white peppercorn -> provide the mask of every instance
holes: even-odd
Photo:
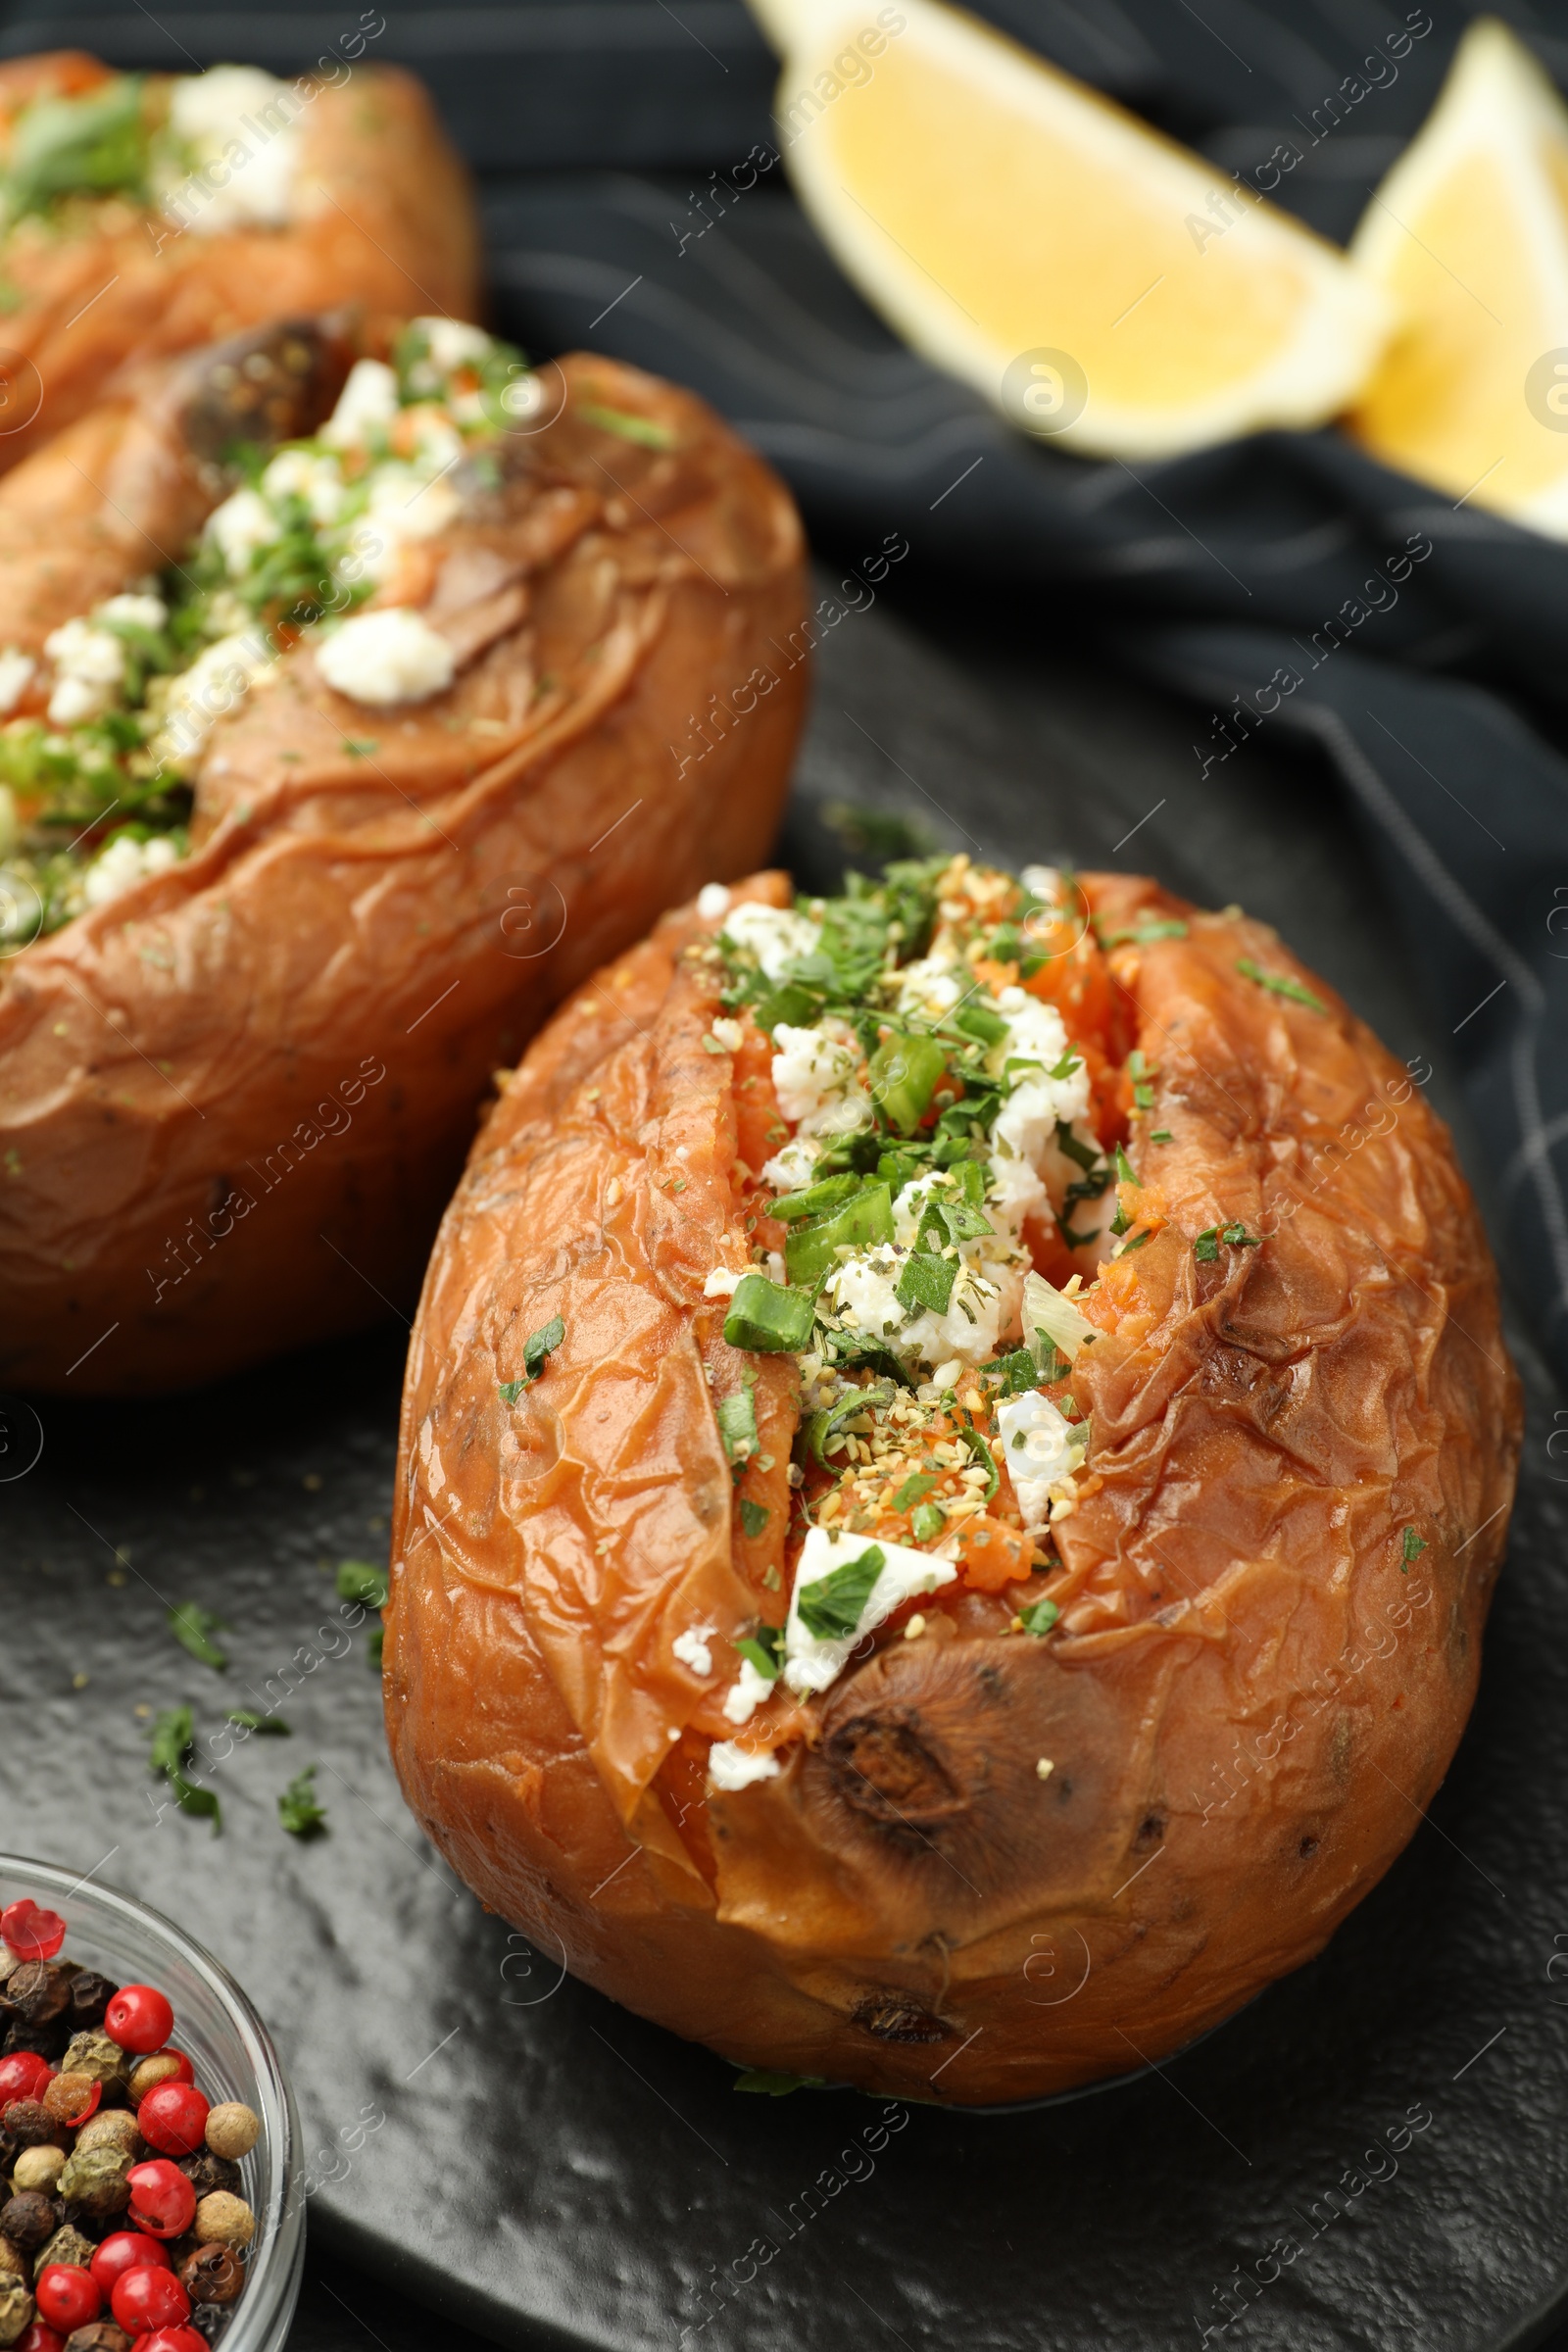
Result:
[[[260,2134],[261,2124],[256,2112],[243,2102],[229,2101],[215,2105],[209,2112],[205,2133],[207,2146],[214,2154],[231,2161],[240,2159],[254,2146]]]
[[[66,2162],[66,2151],[52,2142],[25,2148],[17,2158],[12,2177],[16,2190],[39,2190],[50,2194]]]
[[[198,2244],[217,2243],[242,2248],[251,2242],[255,2231],[255,2216],[246,2200],[225,2191],[216,2190],[203,2197],[197,2206],[193,2230]]]

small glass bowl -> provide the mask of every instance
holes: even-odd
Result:
[[[175,2011],[174,2044],[191,2058],[199,2085],[212,2102],[239,2100],[254,2108],[263,2126],[256,2147],[243,2161],[244,2192],[258,2223],[243,2292],[220,2340],[220,2352],[282,2352],[299,2293],[305,2247],[304,2199],[300,2192],[299,2128],[291,2090],[269,2034],[246,1995],[221,1966],[170,1920],[140,1901],[48,1864],[0,1853],[0,1908],[27,1895],[66,1920],[67,1935],[60,1956],[79,1962],[117,1983],[145,1983],[164,1992]]]

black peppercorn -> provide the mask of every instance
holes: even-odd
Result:
[[[72,1980],[47,1962],[35,1961],[24,1963],[12,1973],[6,1987],[9,2002],[27,2025],[34,2028],[47,2027],[64,2016],[70,2005]]]
[[[179,2162],[178,2168],[194,2184],[199,2199],[217,2190],[235,2195],[241,2194],[242,2178],[239,2165],[204,2150]]]
[[[11,2026],[5,2036],[2,2054],[7,2056],[28,2052],[51,2059],[59,2057],[69,2037],[69,2020],[65,2016],[46,2026],[32,2027],[19,2017]]]
[[[203,2245],[179,2267],[178,2277],[194,2305],[206,2304],[219,2305],[233,2303],[244,2287],[246,2275],[244,2264],[231,2246],[216,2242]]]
[[[189,2323],[204,2336],[209,2344],[214,2344],[232,2315],[230,2306],[216,2304],[201,2304],[193,2306]]]
[[[30,2255],[36,2252],[53,2233],[59,2224],[56,2207],[50,2198],[37,2191],[26,2191],[13,2196],[0,2211],[0,2234],[6,2237],[24,2254]]]
[[[21,2099],[9,2102],[4,2109],[2,2118],[6,2132],[13,2137],[19,2149],[41,2145],[53,2139],[56,2129],[38,2101],[33,2099]]]
[[[101,2025],[109,2002],[118,1988],[108,1980],[94,1971],[82,1970],[73,1978],[70,1987],[71,2024],[75,2032]]]

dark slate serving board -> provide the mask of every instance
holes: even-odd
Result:
[[[41,1459],[24,1409],[10,1408],[0,1494],[0,1803],[6,1841],[135,1888],[185,1923],[243,1978],[283,2045],[305,2122],[317,2264],[296,2345],[432,2341],[404,2294],[511,2344],[796,2350],[844,2341],[942,2352],[958,2340],[1003,2352],[1126,2352],[1195,2343],[1494,2352],[1538,2342],[1568,2288],[1568,1888],[1563,1866],[1568,1752],[1568,1479],[1562,1404],[1521,1346],[1532,1415],[1515,1539],[1493,1619],[1479,1708],[1452,1773],[1407,1853],[1322,1958],[1159,2073],[1050,2109],[991,2117],[897,2109],[848,2093],[736,2096],[723,2064],[613,2008],[477,1907],[413,1827],[387,1765],[365,1632],[341,1624],[331,1569],[343,1556],[384,1557],[402,1335],[392,1328],[173,1404],[40,1408]],[[879,611],[851,616],[827,642],[789,845],[812,880],[831,880],[833,841],[815,812],[839,800],[917,813],[943,842],[1091,861],[1121,853],[1209,905],[1237,899],[1275,922],[1404,1054],[1431,1056],[1439,1103],[1453,1108],[1442,1059],[1346,820],[1317,770],[1261,741],[1200,788],[1191,716],[1074,655],[1003,644],[991,618],[933,637]],[[151,1712],[186,1699],[211,1731],[230,1705],[277,1705],[294,1737],[249,1740],[212,1770],[224,1832],[166,1810],[142,1761]],[[165,1605],[195,1599],[229,1620],[225,1677],[192,1662],[166,1632]],[[278,1831],[276,1793],[314,1760],[331,1833],[303,1846]]]

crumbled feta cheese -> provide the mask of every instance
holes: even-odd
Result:
[[[776,1758],[769,1750],[751,1750],[739,1741],[714,1742],[709,1753],[708,1776],[710,1786],[722,1791],[731,1792],[779,1775],[780,1767]]]
[[[13,710],[32,678],[36,665],[33,657],[13,646],[0,651],[0,716]]]
[[[898,975],[900,984],[899,1012],[906,1017],[922,1016],[935,1020],[952,1010],[964,991],[964,981],[957,975],[956,956],[949,949],[909,962]]]
[[[788,1142],[766,1162],[760,1172],[763,1181],[778,1195],[803,1188],[810,1183],[814,1164],[819,1154],[819,1147],[808,1139],[803,1138]]]
[[[1043,905],[1054,906],[1059,904],[1062,896],[1061,872],[1054,866],[1039,864],[1027,864],[1021,870],[1019,879],[1024,890]]]
[[[275,657],[265,630],[259,623],[248,631],[228,636],[206,648],[186,671],[170,680],[163,703],[161,726],[149,745],[154,757],[177,768],[196,757],[219,720],[244,701],[254,680]]]
[[[242,578],[248,570],[254,553],[274,544],[281,535],[281,525],[271,507],[256,488],[246,487],[235,492],[209,515],[204,534],[219,548],[230,578]]]
[[[329,686],[365,706],[382,707],[427,699],[451,686],[456,668],[453,648],[416,612],[399,606],[350,616],[332,633],[317,640],[317,665]]]
[[[374,435],[384,435],[397,416],[400,404],[397,375],[392,368],[374,360],[361,359],[353,365],[330,418],[320,429],[319,438],[330,447],[349,449],[365,445]]]
[[[83,899],[88,907],[104,906],[144,878],[165,872],[179,862],[180,853],[176,844],[166,836],[154,836],[143,842],[124,834],[114,840],[86,871],[83,881]]]
[[[711,1023],[711,1033],[717,1043],[730,1053],[738,1052],[744,1040],[744,1030],[741,1021],[718,1016]]]
[[[422,447],[416,454],[419,463],[408,465],[387,463],[371,475],[367,523],[371,530],[378,528],[396,543],[431,538],[447,527],[461,510],[462,499],[450,479],[444,478],[462,454],[462,443],[453,436],[458,445],[450,452]]]
[[[778,981],[789,963],[815,951],[820,939],[820,926],[792,909],[781,909],[754,902],[744,902],[731,910],[726,920],[724,936],[756,955],[762,973],[769,981]]]
[[[727,886],[718,882],[710,882],[699,891],[696,901],[696,911],[702,919],[711,921],[722,917],[729,909],[731,895]]]
[[[252,66],[222,65],[198,75],[175,77],[171,90],[169,122],[176,138],[193,152],[202,198],[187,224],[198,233],[209,234],[246,224],[284,226],[290,220],[303,136],[296,120],[306,104],[292,86]]]
[[[674,1639],[671,1644],[672,1654],[700,1677],[709,1677],[712,1671],[712,1657],[709,1642],[714,1629],[708,1627],[685,1630]]]
[[[270,462],[260,478],[264,499],[276,500],[294,496],[304,503],[317,525],[330,525],[339,518],[347,496],[341,466],[336,457],[295,448],[284,448]]]
[[[772,1057],[771,1076],[784,1118],[806,1135],[844,1135],[869,1125],[872,1113],[858,1081],[865,1063],[857,1039],[847,1030],[843,1039],[829,1035],[824,1027],[798,1027],[779,1022],[773,1032],[776,1050]]]
[[[1034,1533],[1047,1525],[1051,1516],[1052,1488],[1069,1477],[1082,1460],[1087,1440],[1084,1432],[1070,1424],[1053,1401],[1035,1389],[1002,1401],[998,1414],[1001,1451],[1006,1463],[1025,1527]]]
[[[168,609],[162,598],[154,594],[129,592],[116,595],[95,609],[93,619],[105,622],[118,622],[152,631],[162,629],[168,618]]]
[[[473,324],[444,317],[426,316],[411,320],[411,331],[423,332],[428,346],[428,358],[411,369],[411,384],[418,392],[432,392],[438,389],[441,380],[463,368],[480,364],[492,349],[491,336]]]
[[[826,1639],[810,1634],[799,1614],[802,1591],[842,1567],[861,1558],[871,1544],[864,1536],[835,1534],[815,1525],[808,1531],[797,1569],[786,1627],[783,1678],[789,1688],[802,1695],[826,1690],[837,1678],[859,1640],[882,1624],[906,1598],[938,1590],[956,1580],[956,1567],[938,1555],[892,1543],[878,1544],[884,1562],[862,1607],[854,1634]]]
[[[740,1272],[717,1265],[707,1275],[703,1294],[705,1298],[731,1298],[744,1277]]]
[[[58,727],[73,726],[101,713],[114,704],[123,681],[126,650],[123,641],[112,631],[95,626],[91,618],[73,617],[46,637],[44,651],[55,664],[56,680],[47,711],[52,724]]]
[[[771,1694],[774,1688],[773,1680],[763,1675],[750,1658],[742,1658],[740,1676],[725,1696],[722,1710],[728,1721],[742,1726]]]

